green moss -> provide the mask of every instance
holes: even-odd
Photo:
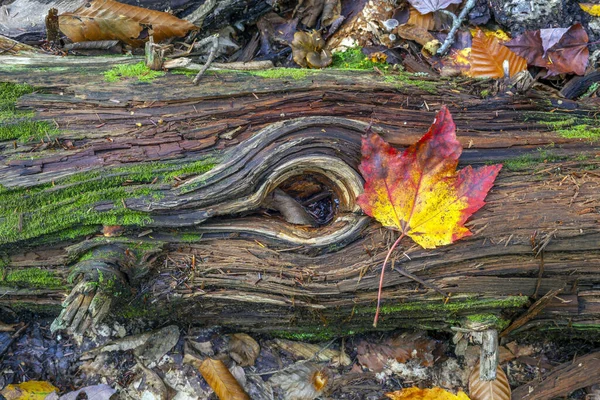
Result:
[[[273,68],[271,69],[255,71],[248,71],[248,74],[264,78],[271,79],[284,79],[289,78],[297,80],[303,79],[310,75],[313,75],[320,72],[320,70],[314,70],[298,68]]]
[[[6,123],[0,126],[0,141],[13,140],[18,140],[21,142],[25,142],[29,140],[38,140],[47,137],[56,136],[59,132],[55,126],[45,121],[36,121],[20,120],[22,121],[17,121]]]
[[[135,64],[120,64],[105,72],[104,73],[105,80],[108,82],[115,82],[127,78],[137,78],[141,82],[149,82],[160,76],[163,76],[165,73],[161,71],[155,71],[148,68],[143,61]]]
[[[25,94],[32,93],[34,88],[26,84],[19,84],[0,82],[0,122],[15,118],[31,116],[31,112],[16,111],[16,101]]]
[[[495,314],[489,313],[482,313],[480,314],[475,314],[467,315],[467,320],[472,323],[490,325],[488,326],[493,327],[498,330],[502,330],[507,327],[510,323],[510,321],[505,319],[501,318]]]
[[[588,139],[593,141],[600,139],[600,128],[594,127],[587,125],[575,125],[567,129],[560,129],[556,132],[561,136],[565,138]]]
[[[306,342],[318,342],[327,341],[337,337],[351,336],[361,332],[349,329],[335,329],[327,327],[316,326],[308,330],[298,327],[291,328],[290,330],[277,330],[269,332],[272,336],[285,339]]]
[[[181,241],[188,243],[193,243],[198,242],[202,239],[203,235],[201,234],[187,233],[185,233],[181,235]]]
[[[490,91],[486,89],[485,89],[480,92],[481,99],[482,98],[486,98],[490,95]]]
[[[551,148],[554,145],[550,145],[545,148],[537,148],[537,153],[524,154],[514,158],[503,160],[502,163],[504,167],[511,171],[516,171],[527,170],[540,163],[553,163],[565,159],[565,157],[559,156],[554,153]]]
[[[164,194],[153,183],[169,183],[175,181],[175,177],[184,177],[206,172],[214,166],[214,159],[204,159],[185,164],[172,162],[153,162],[124,167],[115,167],[80,173],[49,183],[41,184],[29,189],[0,189],[0,243],[9,243],[54,234],[57,240],[95,233],[98,225],[144,226],[153,220],[147,213],[127,209],[121,200],[133,198],[145,198],[160,199]],[[99,212],[92,206],[101,202],[113,207],[107,211]]]
[[[26,268],[28,269],[16,270],[8,272],[4,281],[8,284],[21,287],[56,289],[63,287],[60,279],[55,276],[52,272],[38,268]]]
[[[384,62],[373,61],[363,53],[361,47],[354,47],[342,52],[335,52],[331,55],[333,60],[330,68],[362,70],[372,70],[374,66],[379,68],[383,71],[388,69],[389,65]]]
[[[418,75],[402,72],[402,73],[386,75],[384,78],[385,82],[392,83],[400,88],[407,85],[415,87],[427,92],[433,94],[437,93],[437,86],[440,84],[433,81],[418,79]]]
[[[416,314],[429,313],[455,314],[460,313],[471,312],[479,310],[513,308],[520,308],[529,303],[528,296],[509,296],[505,298],[497,300],[487,299],[459,299],[452,300],[446,303],[442,300],[429,302],[412,302],[390,305],[382,305],[380,312],[382,315],[396,313],[411,313]],[[356,309],[358,314],[375,313],[375,307],[366,307],[360,310]]]
[[[576,123],[576,119],[572,117],[568,118],[558,120],[542,121],[540,123],[547,126],[553,130],[555,130],[568,126],[570,126]]]

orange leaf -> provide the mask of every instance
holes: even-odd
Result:
[[[509,64],[509,76],[512,76],[521,71],[527,69],[527,61],[513,52],[505,46],[494,36],[487,36],[480,29],[473,38],[471,54],[471,67],[468,75],[475,77],[499,78],[504,77],[503,63],[506,59]]]
[[[387,254],[381,273],[377,309],[374,322],[376,326],[379,311],[384,272],[390,254],[404,236],[409,236],[418,244],[424,248],[434,248],[441,245],[447,245],[472,233],[463,225],[471,215],[485,204],[484,200],[502,166],[500,164],[481,167],[475,170],[469,166],[459,171],[455,171],[463,148],[456,138],[454,122],[447,108],[443,105],[430,129],[418,142],[407,149],[401,154],[377,135],[372,134],[362,140],[362,161],[359,168],[365,180],[364,193],[357,198],[357,202],[366,214],[377,219],[382,225],[400,231],[400,235]]]
[[[471,372],[469,379],[469,392],[472,400],[511,400],[511,390],[506,375],[500,366],[497,367],[496,374],[496,379],[491,381],[486,381],[480,380],[480,368],[478,363]]]
[[[407,388],[391,393],[386,393],[387,397],[393,400],[469,400],[469,397],[462,391],[460,391],[455,395],[439,387],[435,387],[430,389],[422,389],[415,387]]]
[[[422,28],[426,30],[433,30],[436,26],[434,18],[433,13],[422,14],[415,9],[414,7],[410,6],[409,13],[409,18],[406,24],[417,26]]]
[[[153,31],[154,41],[159,42],[167,38],[184,36],[190,31],[199,28],[191,23],[167,13],[124,4],[111,0],[91,0],[73,12],[59,15],[59,29],[74,42],[109,40],[120,40],[135,47],[142,46],[148,38],[149,30]]]
[[[469,166],[456,172],[459,157],[462,152],[462,147],[455,136],[455,125],[449,112],[445,106],[439,112],[429,131],[418,142],[407,149],[401,154],[375,134],[363,139],[362,148],[362,162],[359,168],[365,180],[365,192],[358,197],[357,202],[367,214],[375,218],[385,226],[395,229],[408,236],[424,248],[433,248],[451,243],[472,233],[464,225],[468,217],[485,204],[483,200],[492,185],[502,165],[489,165],[474,170]]]
[[[202,375],[207,382],[221,400],[250,400],[250,398],[222,361],[208,358],[202,362],[199,368]]]
[[[5,397],[8,399],[41,400],[45,399],[49,395],[54,392],[58,392],[60,390],[47,381],[27,381],[19,384],[10,384],[0,391],[0,395]]]

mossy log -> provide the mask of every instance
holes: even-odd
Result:
[[[88,276],[96,285],[70,295],[70,304],[88,302],[91,323],[100,312],[94,296],[98,290],[113,297],[111,307],[113,315],[183,323],[215,324],[258,331],[317,335],[340,334],[371,329],[381,264],[396,235],[361,213],[354,200],[364,184],[357,170],[361,136],[370,127],[399,149],[413,143],[427,130],[441,104],[448,105],[458,128],[458,138],[464,146],[461,164],[505,163],[486,204],[467,224],[474,236],[434,250],[422,250],[406,238],[392,262],[451,295],[449,300],[396,272],[386,274],[382,315],[378,328],[419,327],[440,329],[484,323],[501,329],[526,312],[529,303],[551,291],[563,290],[521,328],[600,330],[600,151],[595,107],[532,91],[523,96],[504,94],[483,98],[494,86],[490,81],[433,80],[404,74],[382,76],[372,71],[323,70],[278,70],[258,72],[212,71],[195,87],[188,76],[169,72],[147,83],[132,77],[108,84],[103,73],[117,62],[135,64],[137,59],[89,58],[74,62],[70,59],[5,57],[0,64],[0,81],[29,84],[33,88],[19,98],[11,120],[4,120],[0,133],[0,238],[3,263],[0,275],[0,305],[5,310],[58,313],[64,299],[77,284],[67,276]],[[277,188],[316,216],[318,227],[291,224],[267,202]],[[65,311],[73,319],[76,307]]]

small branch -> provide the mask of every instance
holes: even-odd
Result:
[[[451,45],[455,42],[455,37],[458,30],[462,22],[465,18],[470,10],[475,6],[476,0],[468,0],[457,18],[453,13],[447,12],[444,14],[450,14],[453,18],[453,23],[450,31],[442,46],[438,49],[437,54],[442,55],[446,53],[449,49]]]
[[[498,344],[498,332],[494,329],[483,331],[480,359],[480,379],[484,381],[491,381],[496,379],[496,372],[499,361]]]
[[[198,85],[199,81],[201,77],[210,66],[213,60],[215,59],[218,47],[218,35],[214,35],[204,39],[195,45],[194,48],[199,47],[204,45],[210,43],[211,45],[209,52],[208,58],[205,64],[195,77],[193,81],[193,85]]]

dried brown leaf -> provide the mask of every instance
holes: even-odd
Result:
[[[460,4],[463,0],[409,0],[410,4],[423,14],[429,13],[448,8],[452,4]]]
[[[315,359],[322,362],[329,361],[335,357],[339,356],[339,351],[334,350],[329,348],[325,349],[320,345],[282,339],[275,339],[274,344],[281,349],[292,354],[297,359]]]
[[[250,398],[241,386],[222,361],[208,358],[202,362],[199,369],[203,377],[210,386],[213,389],[220,400],[250,400]]]
[[[436,40],[435,37],[424,28],[416,25],[405,24],[397,27],[395,30],[396,34],[404,39],[408,40],[412,40],[418,43],[423,46],[432,41]]]
[[[506,375],[500,366],[497,367],[496,374],[496,379],[491,381],[486,381],[480,380],[480,373],[479,362],[471,372],[469,379],[469,395],[472,400],[511,400],[511,389]]]
[[[503,45],[500,42],[496,37],[490,36],[486,36],[480,29],[473,39],[471,53],[471,67],[469,71],[469,76],[476,77],[499,78],[504,76],[503,64],[506,59],[509,64],[509,76],[512,76],[521,71],[527,69],[527,60],[519,56]]]
[[[260,350],[259,344],[250,336],[244,333],[239,333],[231,335],[228,345],[230,356],[242,367],[254,365],[255,361],[259,354]]]
[[[298,363],[272,376],[269,380],[272,386],[278,388],[281,393],[282,397],[288,400],[311,400],[321,395],[328,385],[330,380],[330,374],[328,370],[323,368],[318,365],[309,363]]]
[[[185,36],[189,31],[199,29],[191,23],[167,13],[124,4],[111,0],[92,0],[73,12],[63,14],[59,16],[59,29],[74,42],[108,40],[120,40],[135,47],[141,46],[147,40],[151,30],[156,43],[168,38]]]
[[[433,30],[436,25],[434,18],[434,14],[432,13],[422,14],[415,9],[412,5],[409,10],[409,18],[406,24],[417,26],[422,28],[426,30]]]

